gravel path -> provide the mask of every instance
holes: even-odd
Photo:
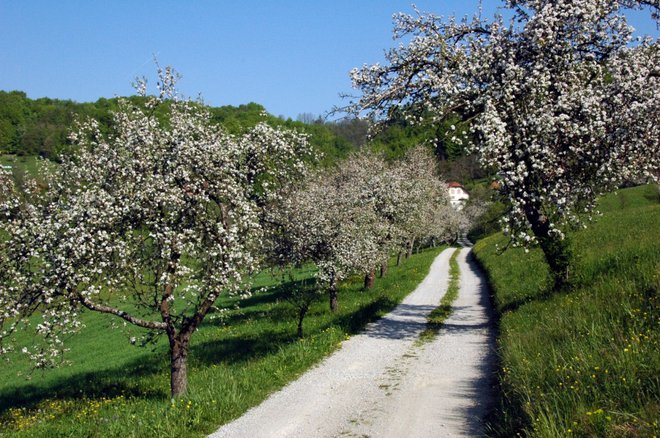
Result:
[[[487,309],[488,305],[484,279],[468,256],[470,248],[463,248],[458,258],[461,273],[460,294],[454,305],[454,311],[436,338],[431,342],[421,345],[416,341],[426,322],[426,315],[437,306],[447,287],[449,259],[454,249],[445,250],[435,260],[427,277],[406,299],[389,314],[368,326],[364,332],[345,341],[340,349],[314,368],[236,420],[223,426],[209,437],[259,437],[451,437],[480,435],[481,421],[489,405],[491,383],[494,367],[494,337]]]

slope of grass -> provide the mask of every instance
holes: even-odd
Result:
[[[570,291],[562,293],[549,293],[550,280],[547,267],[539,250],[532,250],[528,255],[519,249],[508,250],[499,256],[496,246],[507,244],[501,233],[480,241],[475,247],[477,258],[487,270],[494,294],[494,304],[500,315],[499,352],[501,364],[502,413],[493,425],[492,435],[509,437],[520,433],[524,436],[545,437],[636,437],[657,436],[660,432],[660,300],[658,295],[660,259],[660,205],[656,186],[641,186],[606,196],[599,202],[603,215],[587,228],[570,236],[576,258],[572,267]]]
[[[8,170],[14,173],[17,172],[34,176],[38,175],[38,168],[40,160],[37,156],[20,156],[5,154],[0,156],[0,164],[4,166],[11,166]]]
[[[128,339],[139,332],[133,327],[121,327],[117,330],[109,330],[109,319],[104,315],[86,314],[84,331],[69,340],[71,366],[33,374],[30,381],[24,380],[28,364],[16,355],[0,369],[0,436],[33,437],[178,437],[203,436],[215,430],[219,425],[237,417],[335,350],[344,340],[367,323],[390,310],[426,276],[433,260],[441,248],[414,255],[397,267],[392,265],[387,276],[378,280],[372,289],[363,292],[361,277],[344,283],[339,290],[339,312],[331,314],[325,299],[313,304],[305,320],[305,338],[299,340],[296,335],[296,319],[292,307],[282,297],[283,289],[266,273],[255,279],[255,289],[267,288],[240,302],[227,298],[222,303],[228,310],[207,321],[193,337],[189,362],[189,396],[172,402],[169,397],[169,369],[166,340],[162,339],[152,348],[141,348],[130,345]]]

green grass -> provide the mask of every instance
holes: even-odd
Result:
[[[445,321],[452,314],[452,304],[457,298],[459,293],[460,277],[460,269],[457,261],[457,257],[460,252],[459,247],[453,252],[449,262],[449,281],[447,289],[440,302],[440,305],[430,312],[427,318],[427,327],[420,335],[419,340],[423,343],[429,342],[433,340],[441,328]]]
[[[266,272],[255,279],[255,289],[268,288],[242,301],[236,310],[237,299],[224,298],[222,304],[230,310],[205,323],[193,337],[189,362],[189,395],[173,402],[169,399],[169,368],[165,338],[151,348],[142,348],[130,345],[128,338],[140,332],[136,328],[128,327],[110,330],[108,316],[89,313],[84,315],[85,329],[68,341],[70,366],[33,374],[26,382],[27,363],[16,354],[0,368],[0,435],[16,437],[178,437],[203,436],[215,430],[219,425],[237,417],[338,348],[342,342],[369,322],[386,313],[411,292],[426,275],[434,258],[444,248],[437,248],[413,256],[397,267],[392,265],[387,276],[378,280],[370,291],[362,291],[362,278],[356,278],[341,285],[339,292],[339,312],[330,314],[326,298],[313,304],[305,320],[305,338],[297,339],[294,309],[282,298],[283,291]]]
[[[38,168],[41,161],[38,157],[34,156],[24,156],[10,155],[4,154],[6,155],[0,155],[0,164],[3,165],[11,166],[13,171],[17,171],[28,174],[34,176],[38,175]]]
[[[26,179],[25,177],[34,178],[39,185],[45,186],[46,182],[40,175],[41,173],[41,166],[45,165],[47,168],[51,168],[56,165],[51,161],[34,156],[23,156],[7,154],[2,154],[0,157],[0,165],[5,166],[12,166],[7,171],[11,172],[14,180],[17,185],[22,186]]]
[[[656,185],[622,190],[603,198],[598,206],[604,214],[586,229],[569,235],[575,259],[572,266],[569,291],[559,293],[550,292],[551,281],[541,253],[536,249],[527,254],[518,249],[509,249],[499,256],[496,246],[504,246],[507,240],[500,234],[481,240],[475,247],[476,256],[487,271],[494,294],[494,304],[500,316],[498,344],[500,361],[501,411],[492,425],[492,436],[564,437],[636,437],[657,436],[660,432],[660,314],[658,293],[660,261],[660,205]]]

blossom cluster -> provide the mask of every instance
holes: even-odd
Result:
[[[175,90],[176,74],[169,68],[160,71],[158,96],[143,96],[145,105],[136,105],[128,100],[120,100],[111,133],[101,133],[95,120],[80,121],[70,138],[77,152],[42,176],[49,186],[44,190],[29,191],[22,200],[7,174],[0,175],[0,223],[7,238],[1,239],[3,276],[0,286],[0,340],[6,341],[19,324],[28,324],[30,314],[38,313],[34,328],[45,342],[26,349],[38,366],[51,366],[63,350],[62,336],[80,328],[80,311],[86,309],[110,314],[155,333],[189,337],[222,293],[240,292],[259,259],[263,234],[264,209],[278,200],[281,187],[303,176],[305,168],[304,160],[313,155],[305,135],[260,124],[241,136],[231,136],[214,124],[201,104],[180,98]],[[146,93],[146,83],[139,84],[138,90]],[[12,344],[3,341],[4,349]]]
[[[367,111],[375,119],[387,118],[393,109],[404,109],[411,123],[432,123],[456,115],[471,123],[472,150],[478,153],[482,165],[497,172],[501,190],[510,207],[504,219],[504,227],[516,244],[531,244],[541,237],[562,239],[567,226],[580,224],[594,208],[596,196],[627,179],[658,179],[660,164],[660,115],[658,101],[660,53],[657,41],[650,38],[635,40],[622,12],[624,7],[640,7],[649,2],[606,0],[508,0],[512,18],[509,22],[499,15],[488,21],[479,14],[472,18],[446,18],[424,13],[396,15],[394,36],[407,42],[387,52],[387,64],[366,65],[351,72],[353,83],[363,94],[350,107],[357,112]],[[651,3],[650,8],[656,19],[660,7]]]
[[[316,171],[307,178],[305,185],[292,188],[282,205],[272,213],[273,222],[279,224],[280,232],[275,235],[274,251],[279,258],[278,263],[299,263],[312,259],[318,267],[321,280],[334,283],[355,273],[366,273],[387,260],[393,252],[407,251],[416,239],[435,236],[441,239],[446,235],[448,223],[443,220],[450,209],[447,188],[438,175],[434,157],[422,147],[411,150],[404,159],[390,164],[374,153],[364,152],[354,155],[334,168]]]

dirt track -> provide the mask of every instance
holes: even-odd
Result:
[[[488,299],[484,279],[468,256],[470,248],[463,248],[458,258],[461,271],[460,292],[451,315],[438,335],[432,342],[420,345],[416,341],[426,322],[426,315],[437,306],[446,289],[448,280],[448,261],[454,249],[445,250],[435,260],[427,277],[397,308],[380,320],[369,325],[364,332],[344,342],[342,348],[311,370],[236,420],[223,426],[210,437],[227,437],[449,437],[481,435],[483,417],[489,406],[494,365],[494,335],[488,312]]]

